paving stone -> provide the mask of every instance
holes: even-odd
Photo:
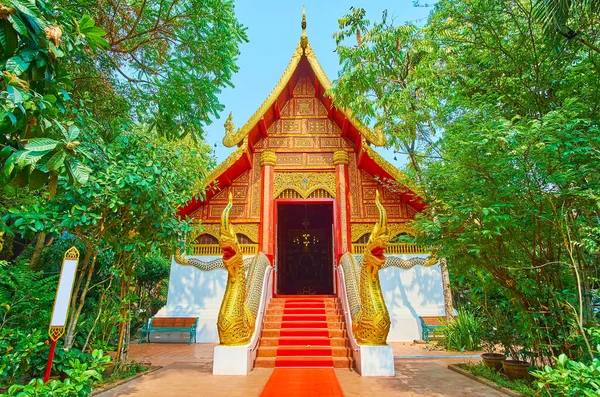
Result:
[[[212,364],[214,344],[145,343],[141,345],[135,344],[130,345],[130,357],[138,361],[145,359],[164,368],[141,377],[98,395],[98,397],[108,397],[125,396],[132,397],[197,396],[259,396],[273,370],[269,368],[256,368],[247,376],[212,376]],[[462,354],[454,352],[431,351],[406,343],[392,343],[396,356],[427,356],[432,358],[422,359],[395,359],[396,376],[387,378],[362,377],[352,369],[335,369],[336,373],[345,396],[409,397],[413,396],[436,397],[502,397],[504,394],[447,369],[447,364],[474,361],[470,357],[478,352],[469,352]],[[465,358],[454,358],[456,356],[465,356]],[[443,358],[451,355],[453,358]]]

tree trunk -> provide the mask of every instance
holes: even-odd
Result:
[[[74,338],[78,319],[82,311],[85,302],[85,298],[89,289],[95,266],[98,253],[94,251],[92,259],[85,275],[81,276],[86,278],[86,279],[80,294],[79,298],[74,301],[77,302],[76,307],[71,307],[71,313],[72,313],[69,319],[67,329],[65,336],[64,348],[67,350],[71,348],[74,342]]]
[[[113,277],[111,274],[108,286],[103,290],[98,306],[98,311],[93,324],[87,336],[84,344],[81,350],[84,351],[86,350],[88,344],[92,334],[97,324],[102,313],[103,306],[105,299],[107,291],[110,290],[112,283]]]
[[[119,330],[117,350],[117,354],[115,360],[117,366],[124,364],[127,358],[127,354],[129,341],[129,314],[127,308],[124,303],[128,289],[128,276],[123,273],[121,280],[120,296],[121,306],[120,312],[121,320]]]
[[[36,242],[33,250],[29,268],[32,271],[38,271],[40,264],[41,256],[45,247],[44,243],[47,233],[43,232],[38,232],[36,235]]]
[[[447,265],[447,258],[440,258],[439,262],[441,271],[442,279],[442,283],[444,298],[444,303],[446,319],[447,323],[452,322],[454,317],[453,316],[454,310],[453,305],[453,301],[452,290],[451,290],[449,273]]]

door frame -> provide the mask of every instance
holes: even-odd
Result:
[[[273,207],[273,221],[272,236],[274,244],[274,248],[276,253],[274,256],[274,266],[273,289],[273,297],[277,297],[278,287],[278,252],[277,254],[278,241],[277,236],[279,227],[278,226],[278,208],[280,204],[305,204],[309,205],[314,204],[332,204],[333,230],[338,230],[339,226],[336,211],[338,211],[337,204],[337,200],[334,198],[310,198],[306,199],[298,198],[287,198],[285,199],[275,199]],[[339,243],[336,238],[336,233],[333,233],[332,240],[332,252],[335,258],[335,253],[339,251],[338,245]],[[336,290],[336,265],[335,260],[332,260],[333,287],[334,295]]]

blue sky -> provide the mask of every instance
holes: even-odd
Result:
[[[256,110],[272,90],[287,66],[300,38],[302,5],[306,6],[307,22],[307,33],[318,60],[330,79],[335,81],[339,68],[339,63],[332,34],[338,30],[337,20],[348,12],[351,6],[364,8],[370,21],[380,20],[382,11],[387,9],[389,16],[394,17],[397,24],[409,21],[419,24],[424,22],[432,8],[414,7],[412,0],[354,0],[350,1],[316,0],[237,0],[236,5],[236,17],[246,27],[249,42],[242,45],[238,63],[241,69],[233,78],[234,88],[225,89],[220,96],[221,103],[225,104],[225,109],[220,118],[206,128],[206,139],[215,152],[219,164],[234,150],[222,145],[221,141],[224,134],[223,124],[229,113],[233,111],[233,120],[236,128],[241,127]],[[395,156],[391,150],[378,150],[387,160],[398,166],[405,162],[401,155],[396,155],[397,161],[392,160]]]

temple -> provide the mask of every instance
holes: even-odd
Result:
[[[372,363],[390,355],[385,341],[410,341],[421,338],[420,316],[442,315],[444,310],[441,275],[436,258],[426,249],[404,242],[406,236],[414,234],[409,222],[426,207],[417,190],[407,187],[404,175],[379,155],[374,148],[386,145],[384,134],[366,127],[346,109],[336,107],[326,94],[331,84],[318,62],[306,35],[306,20],[303,16],[301,38],[285,71],[270,94],[246,124],[237,130],[230,115],[225,125],[224,145],[236,150],[207,176],[203,198],[190,201],[178,211],[181,216],[191,218],[196,225],[188,236],[186,254],[175,255],[172,263],[167,305],[157,314],[164,317],[192,316],[200,318],[196,333],[196,342],[220,342],[215,351],[214,374],[247,373],[254,366],[354,366],[364,375],[389,375],[390,370]],[[164,340],[181,340],[181,335],[155,336]]]

